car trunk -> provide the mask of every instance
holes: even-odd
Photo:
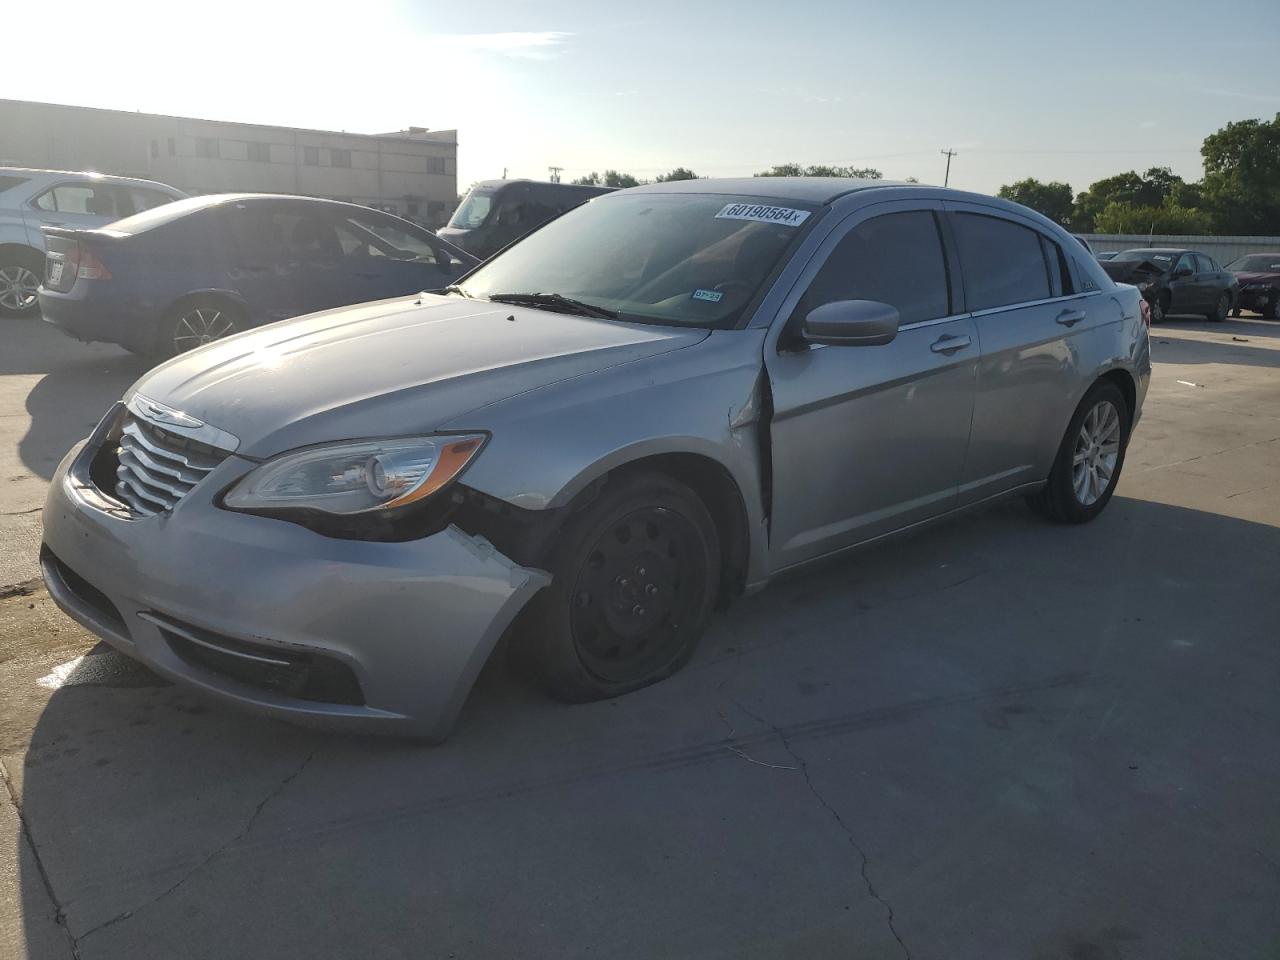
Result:
[[[89,279],[110,279],[110,273],[100,260],[98,255],[103,245],[111,241],[110,236],[98,232],[52,227],[44,227],[46,254],[44,285],[46,289],[57,292],[67,292],[73,287],[78,277]]]

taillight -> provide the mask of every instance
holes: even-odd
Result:
[[[1151,325],[1151,310],[1148,301],[1144,298],[1140,298],[1140,313],[1145,325],[1149,328]]]
[[[108,280],[112,278],[111,272],[93,252],[81,244],[76,253],[74,261],[77,269],[76,275],[81,279],[92,280]]]

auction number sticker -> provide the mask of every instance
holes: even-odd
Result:
[[[716,219],[729,219],[773,223],[794,227],[801,225],[808,217],[811,212],[792,208],[737,202],[727,204],[716,215]]]

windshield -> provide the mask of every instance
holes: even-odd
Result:
[[[816,206],[758,198],[692,194],[615,194],[586,203],[535,232],[477,270],[460,287],[465,295],[482,298],[508,293],[557,294],[618,312],[622,319],[705,327],[730,326],[799,236]]]
[[[455,212],[447,226],[458,229],[473,229],[480,226],[488,216],[493,206],[493,193],[472,190]]]
[[[1112,259],[1116,261],[1148,261],[1166,270],[1172,266],[1174,255],[1166,252],[1155,252],[1149,249],[1139,249],[1126,250],[1116,254]]]
[[[1261,254],[1241,257],[1227,265],[1225,269],[1229,271],[1240,272],[1255,272],[1259,273],[1280,272],[1280,254]]]

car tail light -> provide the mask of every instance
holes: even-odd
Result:
[[[78,278],[89,280],[108,280],[112,278],[111,272],[94,253],[93,251],[81,245],[73,256]]]
[[[1149,328],[1151,325],[1151,311],[1149,303],[1147,302],[1145,298],[1140,298],[1140,313],[1145,325]]]

